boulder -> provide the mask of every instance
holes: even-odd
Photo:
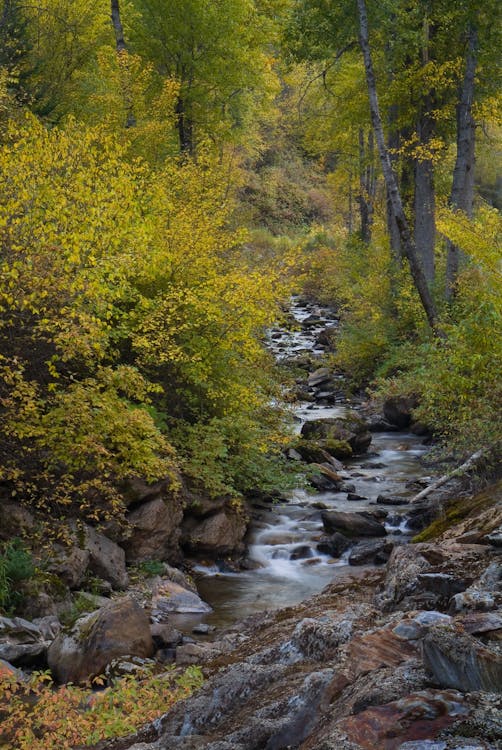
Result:
[[[232,511],[232,509],[226,509],[199,522],[194,519],[185,519],[183,526],[183,544],[186,550],[195,554],[202,554],[215,558],[230,555],[243,554],[245,547],[243,540],[247,529],[248,519],[244,514]]]
[[[154,622],[151,626],[151,632],[154,644],[158,648],[170,648],[175,647],[181,644],[183,639],[183,634],[178,630],[168,623],[158,622]]]
[[[339,532],[350,538],[363,536],[376,537],[385,536],[387,532],[384,525],[377,521],[364,511],[358,512],[322,511],[321,516],[325,530],[329,533]]]
[[[324,329],[320,331],[316,338],[316,344],[330,349],[334,348],[336,338],[338,330],[338,327],[334,325],[328,326]]]
[[[153,622],[164,622],[168,619],[170,614],[206,614],[212,611],[211,607],[207,604],[194,592],[186,589],[178,584],[168,580],[163,579],[152,593],[151,606],[151,618]]]
[[[53,547],[54,556],[48,566],[49,572],[57,576],[72,590],[79,588],[83,581],[89,565],[90,556],[89,551],[80,547],[74,539],[74,543],[70,546],[63,546],[55,543]]]
[[[316,387],[322,384],[325,384],[331,381],[332,377],[332,373],[330,369],[326,367],[318,369],[309,375],[307,382],[309,387]]]
[[[417,401],[415,397],[407,396],[394,396],[385,400],[383,407],[384,418],[391,424],[403,429],[409,426],[412,420],[412,411],[417,405]]]
[[[349,444],[353,453],[364,453],[370,445],[372,438],[371,434],[368,430],[368,425],[361,417],[354,412],[350,412],[344,417],[319,419],[307,421],[302,427],[301,432],[302,437],[308,439],[321,441],[321,445],[330,453],[332,452],[329,447],[329,441],[336,441]]]
[[[138,477],[134,477],[127,480],[122,487],[122,496],[126,507],[136,507],[156,499],[162,499],[168,502],[177,497],[177,485],[181,483],[181,479],[175,478],[174,480],[168,478],[152,483],[148,483],[144,478]]]
[[[377,539],[361,542],[354,546],[349,555],[349,564],[353,565],[382,564],[388,561],[391,552],[393,548],[394,544],[385,540]]]
[[[0,540],[9,541],[13,538],[20,537],[28,534],[34,527],[35,521],[32,515],[28,510],[18,503],[1,498],[1,512],[2,522],[0,528]]]
[[[340,557],[351,545],[351,541],[341,533],[335,532],[334,534],[328,535],[324,535],[318,540],[317,547],[318,551],[336,558]]]
[[[180,558],[179,540],[181,535],[180,526],[183,516],[182,502],[177,498],[173,497],[168,500],[158,497],[139,506],[128,514],[128,520],[131,530],[131,534],[124,544],[127,562],[138,562],[148,559],[166,560],[173,563],[177,562]]]
[[[376,500],[377,504],[396,506],[408,504],[409,499],[401,496],[388,495],[384,494],[379,494]]]
[[[106,606],[79,619],[68,632],[59,634],[50,647],[48,653],[48,663],[56,680],[63,684],[69,682],[80,684],[104,672],[106,666],[119,657],[132,656],[147,658],[153,655],[154,649],[149,620],[144,610],[132,599],[126,596],[111,602]]]

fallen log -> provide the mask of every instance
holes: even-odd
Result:
[[[417,503],[421,501],[434,491],[442,486],[452,479],[463,474],[475,466],[478,462],[486,453],[486,449],[484,448],[477,451],[473,454],[461,465],[439,478],[434,482],[411,499],[410,504]]]

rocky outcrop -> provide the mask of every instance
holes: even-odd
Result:
[[[416,398],[408,396],[394,396],[385,400],[383,406],[383,413],[386,420],[391,424],[403,429],[409,426],[412,420],[412,415],[413,409],[417,407],[417,402]]]
[[[52,643],[48,651],[48,662],[54,676],[60,682],[82,683],[103,672],[108,664],[118,657],[126,656],[149,657],[153,655],[154,649],[149,620],[143,609],[129,597],[121,597],[98,610],[79,619],[68,632],[60,633]]]
[[[36,622],[31,622],[19,617],[0,617],[0,658],[15,666],[26,667],[44,667],[46,663],[47,649],[57,633],[58,623],[56,618],[44,618]]]

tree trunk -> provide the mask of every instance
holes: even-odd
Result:
[[[115,36],[117,53],[119,60],[121,79],[122,94],[126,113],[126,119],[125,128],[136,127],[136,117],[135,117],[130,84],[130,72],[128,58],[128,50],[125,41],[121,19],[119,0],[111,0],[111,18]]]
[[[371,130],[368,136],[368,143],[366,148],[363,128],[359,128],[359,194],[357,199],[360,211],[360,232],[361,238],[364,243],[369,244],[371,240],[374,206],[374,196],[375,188],[373,164],[373,133]]]
[[[387,226],[390,240],[390,244],[392,256],[397,266],[400,267],[402,263],[402,256],[401,241],[398,227],[396,222],[388,189],[386,187],[386,206]],[[389,156],[395,174],[395,170],[393,165],[397,157],[397,153],[400,143],[399,131],[397,125],[398,108],[395,104],[390,107],[388,116],[389,126],[388,142]]]
[[[194,150],[193,135],[193,125],[190,117],[186,110],[185,103],[182,97],[178,97],[176,105],[177,125],[181,153],[192,155]]]
[[[419,259],[425,276],[430,287],[433,283],[435,276],[435,259],[434,254],[436,230],[435,225],[435,209],[434,170],[432,159],[428,157],[418,156],[415,160],[415,179],[414,212],[415,217],[414,230],[414,239]],[[425,109],[421,114],[417,126],[418,143],[427,151],[430,140],[433,134],[434,126],[429,113],[426,100]]]
[[[469,218],[473,212],[474,188],[475,146],[475,123],[472,112],[474,96],[475,76],[477,65],[477,48],[478,44],[477,29],[471,24],[468,31],[468,44],[464,77],[457,106],[457,152],[450,198],[450,205],[453,209],[463,211]],[[456,282],[459,268],[460,249],[448,240],[447,245],[446,291],[446,300],[451,300],[454,295]]]
[[[408,221],[404,212],[401,196],[385,142],[370,48],[369,44],[368,25],[365,0],[357,0],[360,25],[360,44],[364,59],[370,106],[371,118],[377,144],[386,186],[388,191],[394,216],[398,227],[403,250],[407,258],[414,283],[420,297],[428,322],[432,329],[436,331],[438,318],[435,306],[417,255],[417,251],[412,238]]]

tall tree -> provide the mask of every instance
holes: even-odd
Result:
[[[126,112],[126,119],[125,128],[136,127],[136,118],[134,112],[134,108],[131,91],[129,70],[128,51],[124,36],[120,10],[119,0],[111,0],[111,18],[115,36],[116,44],[116,48],[122,75],[121,85],[123,93],[124,105]]]
[[[363,54],[372,122],[385,181],[389,196],[392,209],[399,231],[402,247],[409,264],[411,273],[429,323],[432,329],[436,329],[438,320],[437,311],[424,274],[411,233],[409,223],[404,211],[401,195],[385,141],[384,133],[376,86],[376,82],[369,40],[368,20],[365,0],[357,0],[359,19],[359,35],[361,50]]]

